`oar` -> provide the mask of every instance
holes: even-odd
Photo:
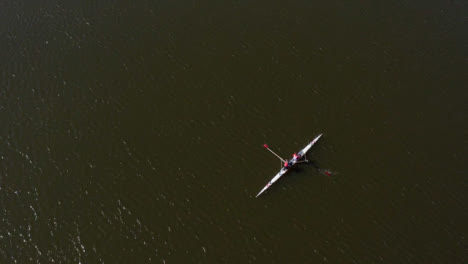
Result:
[[[321,173],[326,174],[324,175],[331,176],[335,174],[335,173],[327,169],[322,169],[319,167],[313,162],[309,163],[316,169]]]
[[[283,162],[285,162],[287,161],[282,158],[277,154],[269,148],[267,144],[264,144],[263,146],[277,157]]]

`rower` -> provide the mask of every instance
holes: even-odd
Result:
[[[288,161],[285,161],[284,164],[284,169],[286,169],[290,168],[290,165]]]
[[[298,160],[300,159],[300,156],[295,153],[293,155],[293,160],[297,161]]]

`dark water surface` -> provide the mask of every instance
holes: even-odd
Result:
[[[0,263],[468,263],[467,105],[468,7],[465,1],[248,1],[20,1],[0,1]],[[302,165],[286,175],[257,200],[253,197],[279,170],[279,161],[261,147],[266,142],[282,156],[288,157],[321,132],[325,134],[309,154],[315,165]],[[335,173],[328,177],[319,169],[329,169]]]

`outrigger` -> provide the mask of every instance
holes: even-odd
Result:
[[[272,153],[281,160],[284,164],[284,165],[281,169],[273,178],[256,196],[257,197],[260,195],[265,191],[275,182],[282,176],[293,166],[298,163],[307,162],[308,162],[305,155],[308,150],[317,142],[322,135],[323,134],[320,134],[312,141],[305,147],[296,154],[293,154],[293,158],[289,160],[286,160],[282,158],[277,154],[270,149],[267,144],[264,144],[264,147]]]

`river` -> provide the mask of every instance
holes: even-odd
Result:
[[[468,263],[467,228],[467,113],[468,5],[462,1],[292,1],[88,1],[0,1],[0,263]],[[280,161],[261,146],[266,143],[281,156],[288,158],[320,133],[324,135],[308,154],[311,164],[300,164],[259,197],[254,197],[280,169]]]

